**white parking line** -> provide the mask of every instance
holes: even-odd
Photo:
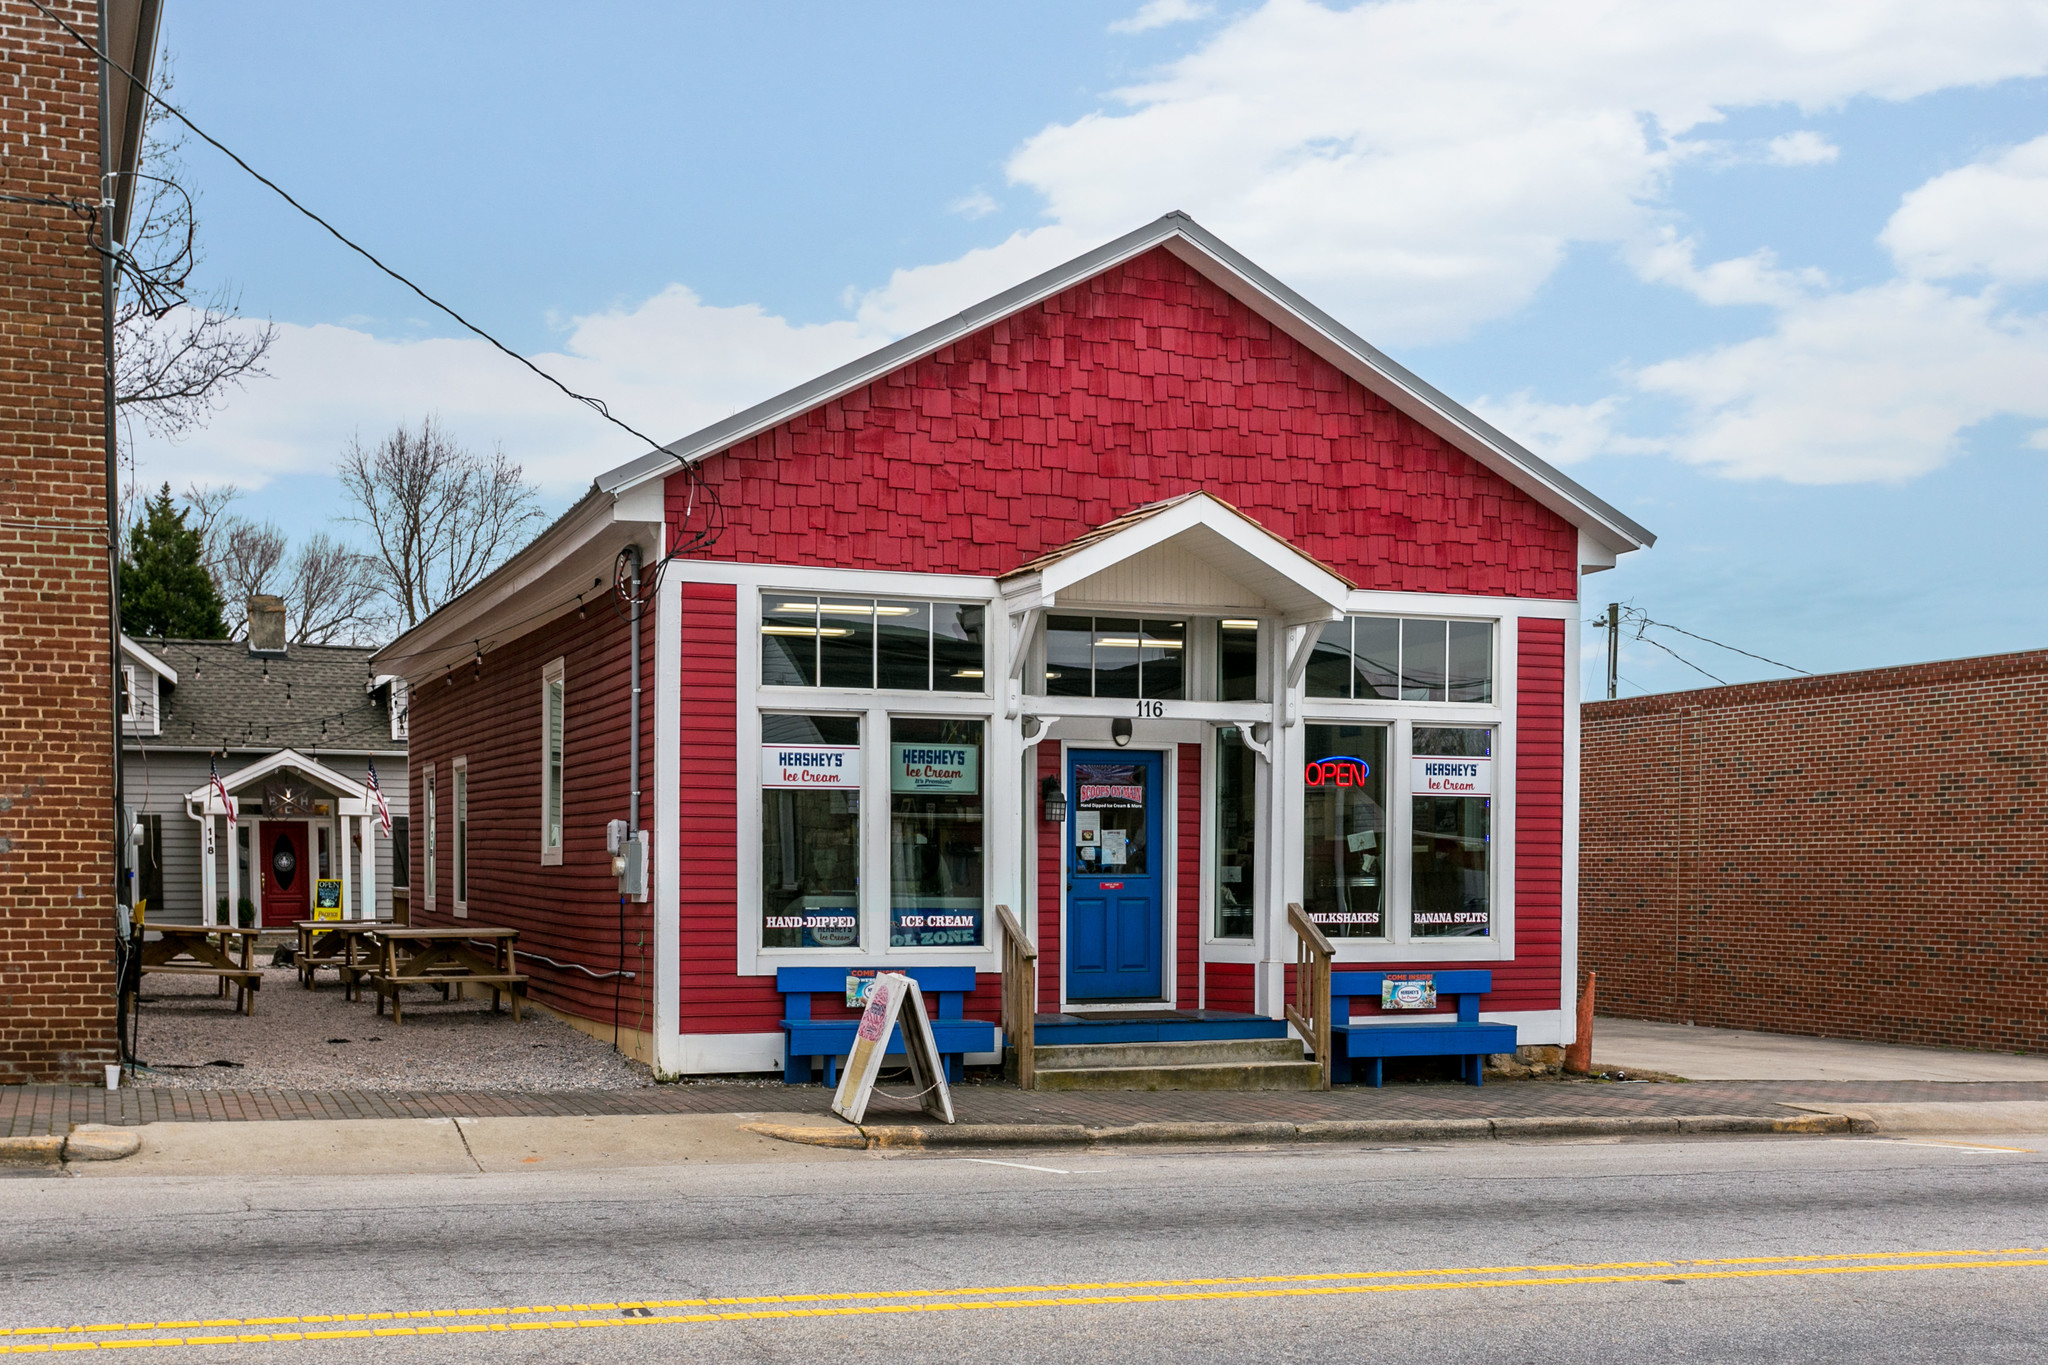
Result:
[[[1073,1174],[1102,1173],[1101,1169],[1079,1170],[1070,1170],[994,1159],[959,1158],[959,1160],[976,1164],[988,1164],[1053,1174]]]

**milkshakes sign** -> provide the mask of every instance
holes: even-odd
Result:
[[[1417,756],[1412,759],[1412,794],[1419,796],[1491,796],[1491,759],[1483,757],[1429,757]]]
[[[858,789],[860,785],[860,746],[796,745],[763,745],[761,753],[761,780],[763,788]]]
[[[897,793],[937,793],[974,795],[978,793],[978,746],[970,746],[916,743],[893,743],[891,747],[892,776],[891,791]]]

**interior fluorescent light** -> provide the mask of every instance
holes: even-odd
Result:
[[[844,628],[826,628],[770,624],[764,624],[761,628],[761,632],[766,635],[815,637],[843,637],[851,634],[851,630]]]
[[[982,679],[985,675],[982,669],[962,669],[954,672],[951,676],[967,679]]]
[[[858,615],[873,615],[875,610],[872,604],[847,604],[821,603],[817,609],[822,613],[832,613]]]
[[[1259,623],[1255,620],[1245,620],[1225,619],[1220,622],[1223,629],[1244,630],[1256,630]]]

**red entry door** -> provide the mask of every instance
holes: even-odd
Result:
[[[262,927],[277,928],[310,918],[310,892],[312,873],[307,825],[302,821],[265,821],[261,827],[261,880],[260,923]]]

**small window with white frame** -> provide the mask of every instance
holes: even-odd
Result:
[[[1310,698],[1487,704],[1493,701],[1493,624],[1487,621],[1379,616],[1353,616],[1326,624],[1306,666],[1305,692]]]
[[[468,917],[469,886],[468,879],[469,867],[467,839],[468,823],[469,769],[466,757],[458,757],[453,761],[451,782],[453,914],[457,917]]]
[[[121,700],[121,715],[123,720],[133,725],[141,720],[141,710],[137,690],[136,669],[131,665],[124,665],[121,670],[122,693]]]
[[[432,912],[436,909],[438,857],[437,782],[436,765],[429,763],[423,767],[421,791],[422,799],[423,843],[422,849],[423,901],[426,910]]]
[[[565,720],[566,716],[565,659],[558,658],[543,668],[541,694],[542,711],[541,796],[541,864],[549,866],[561,865],[563,858]]]
[[[976,693],[986,692],[986,608],[980,603],[893,600],[770,591],[761,597],[761,682],[768,686]]]

